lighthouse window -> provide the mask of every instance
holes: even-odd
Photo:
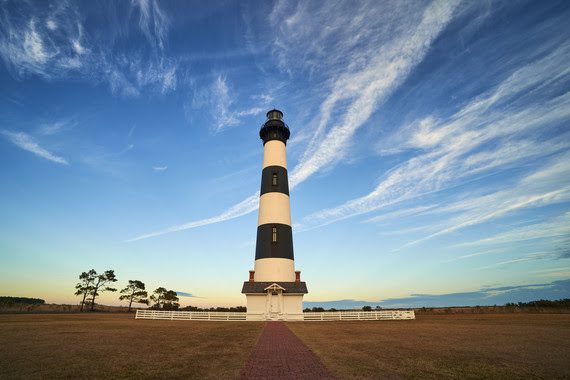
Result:
[[[278,182],[278,178],[277,173],[273,173],[272,178],[272,184],[273,186],[277,186]]]
[[[277,227],[272,227],[272,242],[277,242]]]

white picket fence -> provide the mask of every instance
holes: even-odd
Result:
[[[192,320],[215,321],[245,321],[247,313],[245,312],[206,312],[172,311],[145,310],[137,310],[135,318],[138,319],[153,319],[176,320]]]
[[[380,310],[376,311],[347,311],[325,312],[307,312],[303,313],[303,321],[337,321],[341,320],[345,321],[356,320],[411,320],[415,319],[415,314],[413,310]]]
[[[301,319],[300,315],[282,316],[278,320],[331,321],[370,320],[412,320],[416,318],[413,310],[379,310],[377,311],[347,311],[325,312],[304,312]],[[219,321],[255,321],[272,320],[263,314],[248,314],[244,312],[209,312],[171,311],[149,310],[137,310],[135,318],[140,319],[184,320]]]

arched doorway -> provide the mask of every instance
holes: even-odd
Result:
[[[280,319],[283,313],[283,292],[285,289],[276,283],[274,283],[263,290],[267,291],[266,308],[266,315],[268,319]]]

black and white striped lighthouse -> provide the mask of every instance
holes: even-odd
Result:
[[[248,317],[255,319],[259,317],[267,319],[302,319],[302,296],[307,293],[306,283],[300,281],[300,271],[295,271],[289,191],[286,160],[286,143],[290,135],[289,127],[283,122],[283,112],[273,109],[267,113],[267,119],[261,128],[259,133],[264,145],[262,172],[255,258],[255,269],[250,272],[249,281],[245,282],[242,291],[246,295]]]

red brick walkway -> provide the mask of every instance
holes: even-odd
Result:
[[[332,379],[334,378],[324,366],[319,359],[298,337],[293,334],[283,322],[269,322],[265,327],[257,344],[242,373],[243,379]]]

